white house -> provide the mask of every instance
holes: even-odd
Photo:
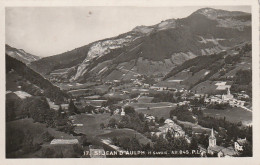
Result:
[[[243,147],[247,142],[246,138],[244,139],[239,138],[234,144],[235,150],[238,151],[243,151]]]

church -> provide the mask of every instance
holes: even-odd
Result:
[[[235,97],[231,94],[230,89],[230,87],[228,87],[227,93],[225,96],[223,93],[222,97],[222,101],[226,102],[233,99]]]
[[[217,140],[214,134],[214,130],[212,128],[211,133],[209,137],[209,145],[207,151],[208,154],[213,155],[217,154],[218,157],[232,157],[236,155],[238,153],[233,149],[235,148],[231,147],[226,148],[222,146],[219,146],[216,144]]]
[[[125,116],[125,112],[123,107],[121,110],[121,116]]]

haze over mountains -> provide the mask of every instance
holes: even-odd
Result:
[[[198,10],[186,18],[180,19],[174,19],[166,20],[152,26],[139,26],[128,32],[115,37],[97,41],[82,47],[57,55],[43,58],[35,61],[31,60],[29,66],[36,71],[54,82],[84,82],[90,80],[109,80],[130,79],[140,74],[164,76],[175,67],[190,59],[203,55],[209,55],[217,53],[232,47],[240,43],[251,41],[251,14],[240,12],[233,12],[208,8],[204,8]]]

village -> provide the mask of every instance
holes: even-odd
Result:
[[[182,139],[184,144],[191,145],[195,143],[195,147],[198,151],[196,156],[206,157],[210,156],[227,157],[239,156],[249,142],[244,136],[238,137],[226,143],[221,142],[217,144],[218,139],[225,135],[213,129],[213,125],[209,127],[201,122],[201,118],[208,117],[217,121],[224,119],[222,122],[241,123],[240,127],[252,126],[250,121],[243,122],[240,115],[237,119],[233,113],[252,114],[250,96],[244,91],[233,93],[231,91],[231,82],[221,81],[214,82],[217,93],[199,93],[195,90],[158,85],[155,81],[160,81],[140,75],[136,75],[136,79],[127,80],[116,80],[103,82],[97,81],[89,87],[79,83],[73,84],[68,83],[62,87],[66,86],[67,93],[71,94],[72,99],[66,100],[61,104],[58,104],[46,97],[48,103],[50,108],[63,115],[70,114],[69,119],[70,124],[74,129],[73,137],[88,135],[89,121],[92,117],[98,120],[93,122],[94,128],[92,129],[97,129],[97,133],[90,136],[99,136],[106,132],[111,132],[123,130],[128,132],[135,131],[130,136],[137,134],[151,144],[156,143],[160,138],[169,141],[169,137],[175,139]],[[121,144],[117,144],[118,139],[109,136],[104,138],[100,138],[101,143],[108,146],[117,152],[129,151]],[[73,145],[81,143],[78,138],[66,138],[62,136],[50,141],[50,145]],[[104,148],[99,145],[89,145],[87,148],[90,157],[98,157],[111,156],[111,154],[96,154],[105,152]],[[25,99],[33,96],[23,90],[14,92],[19,98]],[[135,114],[139,116],[141,121],[137,126],[130,126],[129,120],[133,120]],[[199,138],[206,135],[207,140],[202,143],[194,142],[194,137]],[[78,110],[73,113],[70,112],[72,104]],[[7,91],[7,95],[13,92]],[[222,116],[218,113],[224,112]]]
[[[243,111],[252,112],[252,111],[248,106],[249,95],[242,91],[233,95],[230,90],[231,85],[226,85],[226,82],[216,82],[216,90],[223,90],[222,94],[203,94],[182,88],[180,89],[172,88],[164,86],[158,86],[145,83],[144,84],[145,78],[136,76],[139,78],[126,82],[118,80],[116,80],[97,85],[107,89],[107,91],[100,96],[97,91],[95,92],[92,91],[93,95],[86,94],[80,89],[73,89],[74,99],[71,100],[79,110],[89,115],[97,116],[96,115],[108,114],[122,122],[125,116],[129,115],[127,111],[131,106],[137,112],[143,113],[144,117],[144,122],[148,123],[149,130],[149,134],[146,132],[145,136],[149,138],[156,137],[166,139],[169,135],[175,138],[184,138],[187,144],[191,144],[193,134],[197,135],[201,135],[202,131],[192,131],[192,133],[187,133],[187,126],[192,129],[199,127],[205,130],[203,133],[207,133],[208,137],[208,142],[207,146],[199,144],[198,145],[200,156],[207,156],[214,155],[220,157],[227,157],[238,156],[243,150],[243,146],[249,142],[245,138],[239,137],[227,146],[221,146],[217,145],[216,140],[215,133],[218,133],[212,128],[206,128],[199,126],[198,115],[192,115],[193,120],[194,122],[179,120],[177,116],[169,116],[171,110],[177,107],[185,107],[185,109],[193,114],[193,111],[202,111],[210,107],[217,107],[219,106],[224,109],[240,108]],[[63,144],[78,143],[78,140],[54,139],[50,144]],[[69,108],[69,104],[55,105],[53,102],[49,101],[49,106],[56,110],[60,109],[60,108],[66,112]],[[108,124],[100,123],[103,130],[119,129],[125,127],[119,126],[117,122],[112,126]],[[111,138],[101,140],[118,151],[125,151],[120,147],[116,146]],[[72,125],[77,128],[85,128],[84,124],[77,121],[77,117],[72,117],[71,120]],[[153,103],[159,92],[162,95],[171,93],[172,99],[162,99]],[[101,156],[101,155],[94,154],[98,150],[103,150],[102,148],[98,147],[94,149],[89,148],[92,157]],[[80,90],[80,94],[76,93]],[[214,110],[218,112],[222,110]]]
[[[143,6],[138,7],[119,6],[121,7],[92,6],[65,8],[44,8],[39,9],[20,8],[6,8],[5,79],[5,118],[6,158],[138,158],[163,157],[167,158],[202,157],[253,157],[253,106],[255,92],[253,86],[253,70],[252,9],[248,6],[216,6],[212,8],[205,6],[191,6],[187,7],[178,5],[163,9],[162,6],[147,8]],[[156,17],[150,17],[154,13],[158,13]]]

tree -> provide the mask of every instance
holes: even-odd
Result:
[[[139,142],[136,137],[133,137],[130,141],[130,143],[129,150],[136,151],[141,150],[141,146]]]
[[[234,62],[232,57],[229,55],[225,57],[225,60],[224,60],[226,64],[232,64]]]
[[[150,132],[149,126],[147,120],[144,125],[143,132],[145,133],[146,132]]]
[[[158,139],[156,141],[154,145],[154,150],[157,151],[167,151],[169,146],[167,142],[163,137],[161,134]]]
[[[144,114],[142,113],[138,113],[138,115],[139,119],[143,122],[145,119]]]
[[[113,144],[117,146],[119,145],[119,139],[117,137],[113,137],[112,140]]]
[[[113,118],[109,120],[108,126],[112,128],[116,128],[117,122],[115,121],[117,120]]]
[[[60,151],[55,155],[55,158],[63,158],[64,156],[62,150],[58,150]]]
[[[82,135],[84,136],[81,136],[80,140],[82,144],[84,147],[87,146],[91,145],[91,144],[88,140],[86,136],[87,135]]]
[[[126,106],[124,110],[126,114],[134,114],[135,113],[135,109],[133,107],[129,106],[127,106],[127,108]]]
[[[48,131],[45,131],[42,135],[42,137],[45,142],[49,142],[54,139],[54,135],[53,137]]]
[[[14,120],[16,116],[14,110],[15,112],[15,101],[14,100],[10,100],[6,99],[6,120],[9,121]]]
[[[164,117],[162,117],[159,119],[159,123],[162,124],[166,121],[165,120]]]
[[[85,105],[84,112],[87,113],[92,113],[93,110],[95,110],[95,107],[91,105],[87,105],[86,107]]]
[[[101,123],[100,126],[101,129],[104,129],[105,127],[104,123]]]
[[[20,149],[21,149],[25,136],[25,133],[20,129],[9,127],[7,125],[6,134],[6,148],[7,156],[10,152],[11,153]],[[18,135],[20,136],[17,136]]]
[[[165,137],[168,141],[172,140],[172,136],[173,137],[171,132],[172,131],[168,130],[165,136]]]
[[[62,109],[61,105],[59,105],[59,108],[57,112],[59,118],[60,116],[61,118],[63,110]]]
[[[51,158],[55,157],[55,150],[51,148],[48,148],[42,151],[42,156],[40,157],[45,158]]]
[[[78,109],[77,108],[72,100],[70,100],[69,107],[68,106],[69,114],[72,115],[77,114],[78,113]]]
[[[252,145],[250,143],[246,143],[243,147],[243,151],[241,151],[240,156],[245,157],[252,157]]]
[[[128,116],[123,116],[118,124],[119,129],[120,128],[124,128],[129,126],[130,121],[130,117]]]
[[[191,141],[190,146],[189,146],[191,150],[195,150],[198,149],[198,142],[197,138],[193,135],[191,139]]]
[[[33,144],[33,138],[30,132],[27,130],[25,133],[25,137],[23,143],[23,149],[25,152],[26,153],[30,152],[32,148]]]
[[[82,155],[83,155],[83,151],[81,147],[77,144],[74,144],[73,146],[73,150],[75,153],[74,154],[75,156],[73,157],[78,157]]]

